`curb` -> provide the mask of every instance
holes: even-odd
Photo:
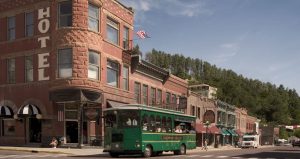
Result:
[[[72,155],[72,153],[65,152],[57,150],[52,151],[48,150],[38,150],[34,149],[22,148],[14,148],[16,147],[12,148],[10,147],[4,148],[6,147],[0,147],[0,150],[15,151],[31,152],[32,153],[53,153],[57,154],[58,153],[63,154],[67,154]]]

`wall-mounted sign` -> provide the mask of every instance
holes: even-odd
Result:
[[[46,7],[38,10],[38,31],[42,34],[44,34],[48,32],[50,28],[50,19],[49,21],[50,15],[50,7]],[[45,52],[47,53],[42,53],[38,55],[38,80],[40,81],[45,80],[49,80],[49,74],[47,75],[46,76],[45,69],[50,67],[48,66],[50,65],[48,60],[49,54],[49,52]],[[50,36],[42,36],[38,38],[38,42],[40,43],[40,48],[44,48],[47,47],[47,40],[50,40]]]
[[[84,111],[84,119],[86,120],[90,120],[95,121],[99,119],[100,115],[100,109],[98,108],[85,108]]]

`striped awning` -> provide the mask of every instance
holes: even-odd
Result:
[[[9,118],[13,117],[14,114],[13,113],[12,109],[8,106],[2,105],[4,106],[0,106],[0,117],[5,118]]]
[[[39,108],[35,105],[31,104],[29,104],[22,106],[18,111],[18,116],[33,116],[41,114],[41,112]]]

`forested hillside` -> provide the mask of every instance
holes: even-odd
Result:
[[[151,52],[146,53],[145,60],[163,68],[170,70],[175,75],[184,79],[189,79],[190,84],[194,84],[205,83],[218,88],[217,98],[221,100],[239,107],[246,107],[249,111],[248,113],[262,119],[263,122],[278,124],[300,124],[300,99],[295,89],[291,89],[287,88],[282,85],[278,86],[267,82],[267,83],[254,79],[250,79],[237,74],[234,71],[223,69],[197,58],[196,60],[189,57],[186,57],[180,54],[167,53],[153,49]]]

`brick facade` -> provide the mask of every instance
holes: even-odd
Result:
[[[148,86],[148,99],[150,96],[150,88],[154,88],[157,90],[162,90],[162,98],[164,102],[166,97],[166,92],[176,95],[176,98],[187,96],[187,82],[177,77],[168,74],[167,78],[163,81],[152,77],[151,71],[133,71],[131,65],[123,61],[124,50],[123,47],[123,27],[129,28],[129,40],[133,38],[133,24],[134,14],[132,10],[114,0],[72,0],[72,22],[71,26],[65,27],[58,27],[59,4],[63,0],[26,0],[22,1],[16,0],[5,0],[0,2],[0,97],[0,104],[8,106],[12,108],[15,115],[13,119],[0,119],[0,145],[22,145],[32,143],[43,145],[47,145],[52,136],[64,137],[63,143],[68,144],[68,141],[72,141],[79,142],[79,136],[83,136],[88,139],[83,139],[83,144],[92,144],[95,138],[99,141],[101,146],[103,131],[103,122],[100,118],[93,121],[86,121],[82,124],[79,124],[81,117],[66,120],[68,114],[65,109],[72,107],[78,107],[77,111],[80,112],[80,106],[84,107],[86,106],[101,110],[99,114],[100,117],[104,108],[109,107],[108,102],[113,101],[121,103],[135,103],[134,94],[134,83],[139,82]],[[97,93],[101,95],[101,102],[96,103],[82,102],[58,102],[52,98],[52,93],[61,90],[86,90]],[[72,50],[72,68],[71,77],[65,78],[58,77],[58,50],[68,48]],[[99,54],[100,59],[99,72],[99,80],[92,79],[88,78],[89,62],[89,49]],[[89,30],[88,25],[88,9],[89,3],[95,6],[99,7],[99,32]],[[107,84],[107,60],[112,60],[118,64],[117,84],[116,88]],[[109,41],[107,35],[107,16],[117,22],[119,26],[118,31],[119,44],[114,44]],[[29,117],[19,117],[19,110],[25,105],[34,105],[40,109],[42,117],[37,120],[35,116]],[[33,56],[33,82],[26,82],[25,77],[25,56]],[[32,12],[34,16],[33,21],[34,30],[32,37],[25,37],[25,13]],[[15,16],[15,39],[9,42],[7,35],[7,18],[11,16]],[[12,58],[15,59],[15,75],[16,79],[15,83],[8,83],[7,70],[8,72],[7,60]],[[78,140],[74,134],[75,139],[68,139],[68,123],[78,122],[78,130]],[[129,67],[129,90],[124,90],[123,87],[122,77],[124,64]],[[32,133],[29,129],[34,125],[35,122],[41,125],[39,132],[34,132],[39,139],[33,141],[32,137]],[[155,70],[160,69],[155,67],[149,67],[148,70]],[[49,28],[47,31],[47,21],[49,21]],[[45,38],[44,44],[41,38]],[[61,111],[65,113],[61,117]],[[46,12],[49,7],[49,14]]]

